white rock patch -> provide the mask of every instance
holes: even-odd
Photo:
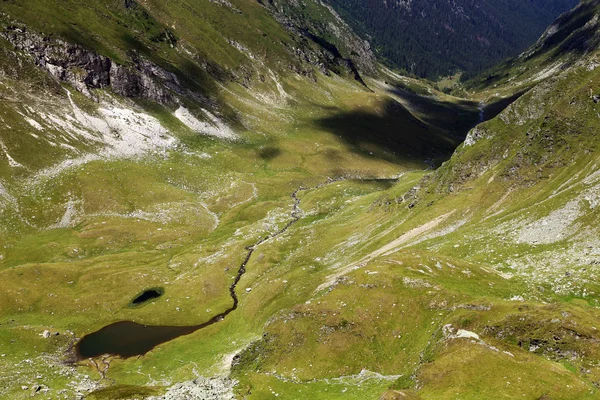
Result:
[[[21,168],[24,166],[23,165],[19,163],[10,155],[6,146],[1,140],[0,143],[0,149],[2,149],[8,161],[9,166],[13,168]]]
[[[9,203],[16,204],[16,199],[13,197],[2,183],[0,180],[0,205],[2,202],[2,200],[5,200]]]
[[[174,146],[177,142],[160,123],[157,119],[147,114],[104,101],[97,111],[98,115],[92,115],[79,108],[72,99],[71,93],[67,91],[72,111],[60,116],[51,114],[40,113],[44,118],[45,124],[55,130],[62,132],[65,138],[70,138],[74,141],[99,148],[96,154],[90,154],[66,160],[41,172],[40,176],[54,176],[66,169],[84,164],[94,160],[117,157],[131,158],[154,152],[164,152]]]
[[[213,114],[206,110],[202,109],[203,112],[207,115],[211,122],[211,123],[201,121],[192,114],[189,110],[182,106],[180,106],[176,111],[174,115],[185,125],[196,132],[224,139],[233,140],[237,138],[237,136],[229,127]]]
[[[160,123],[157,119],[149,115],[136,112],[129,109],[112,107],[110,108],[101,108],[99,111],[109,131],[103,130],[104,140],[109,147],[104,151],[104,155],[111,156],[121,156],[130,157],[139,155],[153,150],[166,149],[171,147],[175,144],[176,140],[167,134],[168,132]]]
[[[479,335],[473,332],[467,330],[459,329],[455,336],[453,337],[458,338],[464,338],[471,339],[480,340],[480,339]]]
[[[533,77],[530,79],[535,82],[543,80],[552,76],[556,74],[562,68],[563,64],[559,62],[552,65],[541,71]]]
[[[76,217],[78,213],[77,204],[80,203],[72,199],[67,202],[65,212],[62,217],[60,221],[58,221],[55,225],[51,227],[51,229],[62,228],[67,228],[73,226],[76,220]]]
[[[534,244],[539,243],[548,244],[563,240],[569,235],[569,229],[581,213],[579,200],[575,200],[568,203],[562,208],[554,211],[547,216],[528,224],[519,231],[517,241],[519,243],[525,243]]]
[[[130,157],[140,155],[153,150],[167,149],[175,144],[175,139],[167,134],[168,132],[157,119],[147,114],[124,108],[117,107],[111,104],[104,103],[98,111],[100,117],[93,116],[78,108],[72,100],[69,92],[69,98],[73,109],[74,117],[81,127],[101,136],[97,138],[107,146],[100,154],[104,156]]]
[[[37,130],[41,131],[44,130],[43,126],[33,119],[26,117],[25,120],[33,127]]]
[[[191,381],[176,384],[170,387],[164,395],[147,398],[150,400],[177,400],[181,399],[194,400],[225,400],[234,399],[233,387],[237,384],[237,381],[226,378],[210,378],[199,377]]]

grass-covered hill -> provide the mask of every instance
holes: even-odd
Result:
[[[0,51],[0,398],[173,399],[456,399],[594,399],[600,397],[597,266],[600,262],[597,226],[598,182],[598,49],[590,34],[585,51],[571,52],[563,67],[547,70],[548,58],[584,28],[596,33],[597,3],[588,1],[551,28],[523,61],[499,67],[507,78],[471,81],[460,98],[438,92],[426,82],[402,76],[379,65],[367,46],[335,12],[321,2],[222,0],[43,2],[1,2],[3,28]],[[97,356],[81,357],[80,339],[120,320],[160,328],[162,342],[131,358],[106,351]],[[122,331],[97,349],[117,339],[127,347],[136,347],[140,339]],[[527,84],[515,84],[510,75],[520,72]],[[546,56],[534,56],[544,42]]]

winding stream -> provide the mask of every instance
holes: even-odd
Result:
[[[319,184],[312,188],[299,187],[290,195],[294,201],[291,219],[283,228],[259,240],[252,245],[245,248],[247,253],[239,268],[236,276],[229,288],[230,295],[233,301],[232,306],[202,324],[190,326],[156,326],[139,324],[131,321],[121,321],[106,326],[97,331],[84,336],[76,345],[76,354],[78,359],[94,358],[104,355],[112,355],[126,358],[144,355],[158,345],[172,340],[181,336],[187,335],[224,320],[229,314],[238,308],[239,300],[236,290],[237,285],[246,271],[247,266],[255,250],[263,243],[284,233],[293,225],[300,220],[303,214],[300,205],[299,192],[317,189],[325,185],[342,180],[329,178],[325,183]]]

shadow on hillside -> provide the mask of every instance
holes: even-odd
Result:
[[[492,119],[496,117],[510,105],[530,90],[529,88],[522,90],[517,92],[511,96],[506,98],[501,98],[496,101],[492,103],[486,104],[481,122],[484,122]]]
[[[265,147],[261,147],[257,152],[258,157],[263,160],[271,160],[275,158],[281,154],[282,152],[280,148],[273,146],[267,146]]]
[[[334,116],[316,120],[315,124],[320,128],[330,132],[342,138],[352,151],[368,157],[376,157],[392,162],[410,161],[415,162],[422,162],[429,159],[433,165],[449,158],[460,141],[429,125],[416,118],[402,105],[390,98],[385,103],[382,111],[378,113],[360,110],[340,113]]]
[[[422,96],[398,87],[393,93],[408,103],[412,113],[396,100],[389,98],[379,113],[360,110],[340,113],[332,117],[320,119],[315,122],[319,127],[341,137],[354,152],[371,157],[376,157],[392,162],[412,161],[428,163],[431,167],[436,167],[450,158],[454,151],[464,140],[469,130],[478,124],[495,117],[509,105],[526,92],[520,92],[509,98],[504,98],[485,106],[482,113],[477,102],[465,100],[456,100],[452,102],[445,102],[433,97]]]
[[[419,119],[431,127],[446,133],[462,141],[471,128],[480,122],[480,116],[479,103],[474,101],[456,99],[454,102],[448,102],[429,96],[420,95],[398,85],[390,92],[403,100],[409,104],[409,108],[419,117]]]

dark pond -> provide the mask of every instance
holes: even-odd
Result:
[[[76,354],[79,359],[93,358],[107,354],[126,358],[143,355],[161,344],[191,333],[221,321],[232,312],[237,309],[239,301],[235,289],[241,277],[245,272],[245,268],[255,250],[255,246],[251,246],[246,249],[247,254],[240,267],[233,283],[229,288],[230,295],[233,301],[233,305],[223,312],[214,316],[209,320],[201,324],[192,326],[155,326],[139,324],[131,321],[122,321],[114,323],[83,337],[76,345]],[[138,298],[144,295],[145,291]]]
[[[159,344],[190,333],[194,331],[193,327],[149,326],[143,325],[128,321],[122,321],[107,326],[95,332],[84,337],[77,345],[77,353],[80,358],[91,358],[100,356],[104,354],[111,354],[120,356],[126,358],[147,353]]]
[[[223,320],[226,316],[237,308],[238,303],[236,298],[234,305],[222,313],[215,316],[208,321],[194,326],[158,326],[144,325],[129,321],[122,321],[114,323],[85,336],[77,343],[76,350],[79,359],[92,358],[107,354],[126,358],[143,355],[158,345],[172,340],[181,336],[187,335]]]
[[[155,299],[161,297],[164,293],[164,289],[160,288],[152,288],[154,289],[150,289],[146,290],[135,298],[131,303],[133,306],[140,305],[150,300]]]
[[[129,321],[122,321],[114,323],[83,337],[76,345],[76,352],[79,359],[92,358],[107,354],[126,358],[143,355],[158,345],[172,340],[181,336],[187,335],[223,320],[228,314],[237,309],[238,301],[234,291],[238,278],[235,283],[230,290],[234,299],[234,303],[232,307],[201,324],[192,326],[160,326],[144,325]]]

